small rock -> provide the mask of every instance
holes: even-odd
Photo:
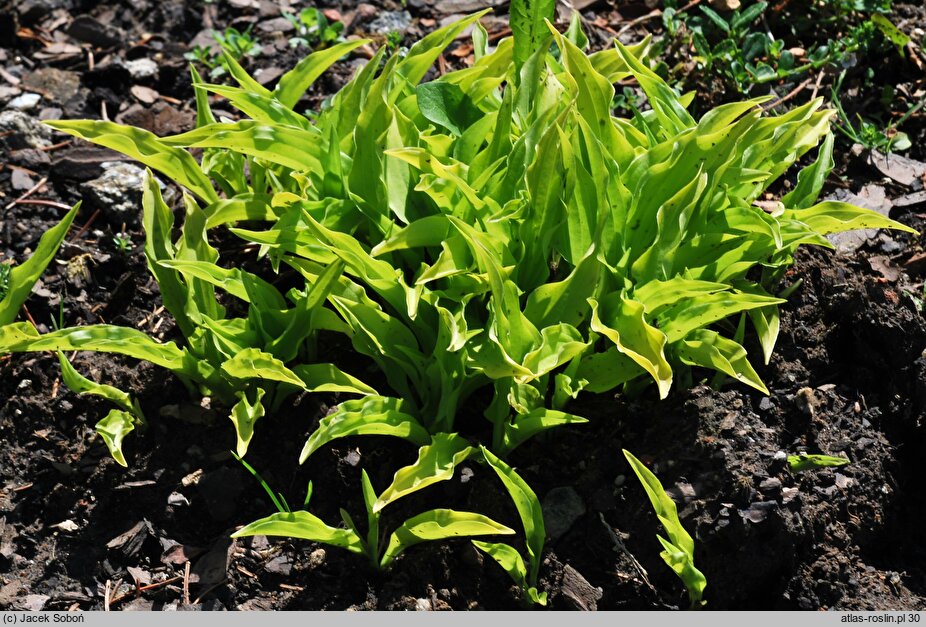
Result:
[[[387,11],[379,12],[377,17],[370,22],[365,28],[369,33],[386,35],[392,32],[404,33],[410,25],[412,20],[412,15],[407,11],[404,10],[400,11]]]
[[[56,68],[46,67],[34,71],[24,77],[22,85],[25,89],[41,94],[49,101],[62,105],[66,103],[80,92],[81,86],[81,76],[78,72],[62,70]]]
[[[42,109],[39,113],[39,119],[43,121],[48,120],[60,120],[62,115],[64,115],[64,111],[63,111],[57,107],[42,107]]]
[[[181,485],[184,487],[188,487],[192,485],[196,485],[204,475],[204,471],[202,469],[198,469],[185,476],[181,480]]]
[[[789,488],[783,488],[782,493],[782,503],[787,504],[794,500],[799,494],[799,489],[795,487]]]
[[[31,110],[37,106],[41,100],[41,96],[39,94],[31,93],[25,93],[10,101],[7,105],[7,108],[16,110],[25,111]]]
[[[747,510],[739,510],[739,514],[743,519],[755,524],[763,522],[767,519],[770,513],[778,508],[776,501],[752,502]]]
[[[785,461],[787,458],[787,454],[784,450],[779,450],[774,454],[773,459],[776,461]]]
[[[769,397],[763,397],[759,403],[759,409],[762,411],[769,411],[773,409],[774,405]]]
[[[280,555],[275,557],[264,564],[264,569],[270,573],[285,576],[289,576],[292,570],[292,563],[288,555]]]
[[[100,209],[112,225],[136,227],[140,226],[141,216],[141,200],[145,171],[136,165],[120,162],[103,164],[103,175],[81,185],[81,189],[88,201]],[[165,197],[165,202],[170,206],[174,195],[172,190],[159,181],[159,185]]]
[[[37,612],[43,610],[46,603],[51,596],[40,594],[28,594],[19,602],[19,606],[24,610],[33,612]]]
[[[160,418],[166,418],[179,419],[180,415],[180,406],[177,404],[170,404],[168,405],[164,405],[160,408],[159,413]]]
[[[159,68],[156,62],[147,58],[140,58],[125,62],[125,66],[132,78],[138,80],[152,78],[157,76]]]
[[[759,490],[764,493],[771,494],[776,494],[780,492],[782,488],[782,484],[781,480],[775,477],[771,477],[762,481],[759,486]]]
[[[357,466],[361,460],[361,456],[359,450],[351,449],[346,455],[343,459],[347,464],[353,467]]]
[[[147,599],[139,598],[133,600],[122,607],[121,610],[125,611],[148,612],[153,610],[154,602]]]
[[[432,605],[430,600],[425,598],[417,598],[415,604],[415,611],[433,611]]]
[[[580,517],[586,513],[586,507],[580,495],[571,486],[554,488],[548,492],[542,503],[542,508],[547,534],[550,540],[554,542],[564,535]]]
[[[124,33],[117,28],[103,24],[94,18],[88,15],[82,15],[75,18],[65,30],[65,32],[76,40],[101,47],[111,47],[121,44],[125,37]]]
[[[294,26],[290,20],[284,17],[277,17],[272,19],[261,21],[257,26],[257,31],[267,34],[281,33],[286,34],[295,30]]]
[[[842,489],[846,489],[850,487],[855,484],[855,480],[842,474],[837,472],[835,475],[835,484],[838,488]]]
[[[308,558],[307,566],[311,569],[317,568],[322,566],[325,564],[327,556],[325,549],[319,548],[311,552]]]
[[[68,519],[56,524],[50,526],[56,528],[63,532],[68,533],[72,533],[77,531],[81,528],[76,523],[69,519]]]
[[[471,480],[474,475],[474,471],[469,467],[463,467],[460,473],[460,483],[466,483]]]
[[[20,169],[14,169],[11,173],[11,185],[15,191],[24,191],[32,188],[35,184],[32,178],[24,171]]]
[[[10,100],[20,95],[23,91],[20,88],[8,85],[0,85],[0,106],[6,103]]]
[[[51,159],[46,151],[39,150],[31,148],[24,148],[11,153],[10,154],[12,161],[24,168],[35,170],[46,167],[51,163]]]
[[[168,505],[175,506],[189,506],[190,504],[189,500],[182,494],[178,492],[172,492],[168,497],[167,501]]]
[[[157,101],[160,95],[156,90],[142,85],[135,85],[131,87],[130,92],[133,96],[141,102],[147,104],[152,104]]]
[[[11,110],[0,112],[0,145],[10,150],[17,150],[25,148],[44,148],[51,145],[52,132],[50,128],[42,124],[33,117],[20,111]]]

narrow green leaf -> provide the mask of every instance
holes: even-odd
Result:
[[[291,370],[302,380],[306,390],[312,392],[325,392],[350,393],[364,395],[375,395],[379,394],[374,389],[355,377],[342,371],[334,365],[329,363],[294,365]]]
[[[573,414],[539,407],[527,413],[516,416],[512,422],[505,424],[504,444],[501,451],[506,455],[538,433],[554,427],[571,424],[584,424],[589,420]]]
[[[106,417],[96,424],[95,430],[102,438],[114,460],[122,466],[128,467],[122,449],[122,444],[125,436],[135,428],[135,418],[132,413],[114,409],[108,413]]]
[[[438,482],[448,480],[452,477],[456,467],[471,456],[473,449],[465,439],[455,434],[440,433],[432,436],[430,444],[420,447],[417,460],[412,464],[399,469],[395,474],[392,482],[379,496],[373,507],[373,512],[379,512],[388,505],[402,497]]]
[[[498,476],[509,493],[517,510],[524,529],[530,566],[528,581],[531,586],[536,586],[546,534],[541,505],[535,493],[525,481],[509,466],[485,447],[481,445],[480,449],[484,458]]]
[[[250,120],[246,120],[235,123],[223,123],[213,124],[177,135],[166,137],[160,140],[164,145],[205,148],[223,148],[266,160],[297,171],[320,172],[323,141],[318,131],[313,127],[307,129],[266,123]],[[214,202],[218,198],[210,198],[208,202]],[[188,154],[178,148],[173,149]]]
[[[634,472],[637,476],[669,538],[668,542],[657,536],[665,549],[662,555],[667,564],[679,575],[686,587],[693,605],[700,602],[706,585],[706,578],[694,566],[694,541],[679,521],[676,505],[665,492],[656,476],[641,462],[625,449],[623,452]]]
[[[813,205],[819,195],[827,177],[834,167],[833,152],[835,137],[833,133],[828,133],[823,143],[820,147],[816,160],[798,173],[797,182],[793,190],[784,196],[781,201],[787,209],[804,209]]]
[[[355,49],[372,42],[367,39],[357,39],[336,44],[328,48],[317,51],[304,58],[290,71],[282,75],[274,91],[274,96],[286,107],[292,109],[311,86],[325,71],[339,59]]]
[[[848,459],[841,457],[837,457],[818,454],[810,454],[802,453],[799,455],[788,455],[787,460],[789,467],[792,472],[799,472],[816,468],[837,467],[843,466],[851,463]]]
[[[231,359],[222,363],[221,370],[228,375],[238,379],[246,380],[257,378],[291,384],[301,388],[305,386],[304,382],[294,373],[284,365],[284,363],[271,355],[256,348],[247,348],[236,355]]]
[[[334,412],[321,420],[317,429],[311,434],[300,455],[300,464],[321,447],[334,439],[356,435],[388,435],[405,439],[420,447],[430,441],[430,436],[414,417],[403,411],[403,400],[372,395],[365,398],[341,403]]]
[[[436,509],[425,512],[407,520],[391,534],[381,561],[381,568],[387,568],[399,554],[411,546],[424,542],[460,537],[491,535],[510,535],[516,533],[511,529],[498,523],[483,515],[470,512],[462,512],[446,509]]]
[[[546,20],[553,20],[556,6],[555,0],[512,0],[510,10],[510,26],[512,30],[514,39],[514,60],[518,70],[546,39],[548,31],[546,24]]]
[[[73,392],[79,394],[89,394],[102,397],[114,403],[123,410],[136,416],[144,422],[144,417],[138,404],[129,394],[109,385],[96,383],[80,374],[61,351],[57,351],[58,357],[62,372],[62,382]]]
[[[217,201],[218,197],[210,181],[190,154],[182,149],[171,146],[146,130],[105,121],[83,120],[61,120],[44,122],[50,127],[122,153],[161,173],[189,190],[203,200],[210,203]]]
[[[364,552],[362,540],[357,534],[350,530],[331,527],[314,515],[306,511],[299,511],[288,513],[276,513],[251,523],[233,534],[233,538],[261,535],[266,536],[278,536],[302,539],[331,545],[346,549],[351,552],[360,554]]]
[[[186,353],[173,343],[159,343],[143,333],[134,329],[110,325],[91,325],[64,329],[40,335],[30,323],[15,323],[0,327],[0,354],[39,351],[86,351],[115,353],[147,361],[175,372],[186,373],[185,362]]]
[[[780,217],[784,220],[795,220],[805,224],[818,233],[824,235],[859,229],[871,229],[888,228],[918,234],[916,230],[871,210],[865,209],[841,201],[825,201],[804,209],[785,210]]]
[[[238,401],[232,408],[230,418],[235,427],[235,432],[238,440],[236,453],[242,458],[248,451],[248,447],[254,434],[254,423],[265,416],[264,407],[261,403],[264,393],[263,388],[257,388],[253,404],[247,397],[247,392],[241,391],[234,394],[238,397]]]
[[[505,543],[494,543],[472,540],[473,545],[489,555],[505,570],[522,590],[526,598],[533,603],[545,606],[547,602],[547,592],[540,593],[536,588],[528,585],[526,569],[523,559],[516,549]]]
[[[15,319],[24,303],[27,299],[37,281],[56,254],[80,208],[80,203],[76,203],[59,223],[45,232],[41,237],[35,251],[29,259],[23,263],[10,268],[7,293],[0,298],[0,326],[12,323]]]

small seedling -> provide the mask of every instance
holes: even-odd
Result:
[[[656,535],[664,549],[660,555],[663,559],[682,580],[687,590],[692,609],[705,604],[702,598],[706,583],[706,577],[694,567],[694,541],[681,524],[674,501],[667,495],[658,479],[647,467],[628,451],[622,451],[642,485],[669,539]]]
[[[336,43],[344,41],[342,34],[344,29],[344,24],[339,21],[331,21],[325,16],[324,12],[316,8],[311,7],[302,10],[298,15],[284,12],[284,17],[295,27],[296,35],[289,40],[290,46],[294,48],[301,46],[311,49],[321,49],[329,47]]]
[[[125,230],[125,226],[124,223],[122,229],[120,232],[113,236],[112,240],[119,254],[126,255],[131,251],[133,244],[132,240],[128,233]]]
[[[798,455],[790,455],[786,458],[791,472],[799,472],[814,469],[832,467],[840,467],[849,464],[850,460],[840,457],[829,456],[820,454],[811,454],[801,453]]]

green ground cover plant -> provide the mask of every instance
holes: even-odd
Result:
[[[758,86],[775,81],[799,77],[811,71],[848,65],[854,54],[862,55],[873,52],[890,54],[895,47],[901,56],[908,39],[886,16],[891,10],[891,0],[868,2],[797,1],[788,3],[745,2],[742,8],[731,11],[718,11],[702,3],[695,9],[680,11],[684,4],[668,0],[663,13],[663,22],[668,34],[666,45],[672,47],[691,45],[697,54],[693,59],[705,74],[717,77],[723,86],[734,93],[749,94]],[[814,42],[812,46],[797,53],[787,43],[788,39]],[[789,32],[771,33],[769,22],[780,22],[790,25]],[[783,10],[788,18],[781,20]]]
[[[767,363],[778,336],[778,285],[800,244],[830,247],[826,234],[860,228],[909,228],[876,213],[836,201],[815,202],[832,164],[831,113],[817,100],[778,116],[763,116],[760,99],[722,105],[695,121],[679,96],[643,61],[650,41],[589,53],[578,20],[563,35],[550,25],[554,2],[512,3],[512,36],[492,48],[476,14],[431,33],[405,51],[382,48],[321,110],[304,115],[295,111],[301,98],[330,65],[367,41],[345,41],[308,55],[270,90],[256,82],[231,55],[224,56],[236,87],[207,83],[193,70],[198,128],[170,138],[104,121],[57,121],[50,126],[133,157],[186,190],[179,230],[150,171],[143,194],[146,260],[182,339],[161,343],[137,330],[98,324],[40,334],[30,323],[12,321],[23,299],[53,254],[50,243],[12,272],[11,288],[0,310],[0,352],[103,350],[149,361],[174,373],[194,392],[214,397],[230,409],[239,456],[288,396],[297,391],[345,393],[359,397],[344,401],[307,437],[300,463],[338,437],[392,435],[419,449],[417,462],[396,471],[392,484],[378,494],[367,477],[362,481],[367,520],[364,530],[347,514],[337,529],[308,512],[282,510],[239,531],[309,538],[360,553],[381,569],[412,543],[462,535],[510,534],[512,529],[476,513],[436,508],[409,519],[385,538],[378,513],[395,500],[450,478],[465,459],[493,467],[516,506],[524,529],[527,560],[512,545],[480,541],[476,544],[508,572],[532,602],[544,602],[536,583],[545,534],[537,496],[502,459],[530,438],[556,426],[586,422],[568,408],[579,393],[638,392],[652,385],[663,399],[680,380],[685,386],[707,369],[767,393],[743,346],[747,323],[755,331]],[[379,369],[375,386],[317,358],[320,334],[338,337]],[[142,419],[136,403],[108,390],[119,410],[96,426],[118,462],[125,463],[122,440]],[[222,228],[258,248],[259,273],[223,266],[209,235]],[[472,27],[474,66],[421,82],[444,49]],[[822,141],[816,160],[799,173],[794,189],[770,212],[753,204],[777,178]],[[630,79],[641,85],[650,107],[625,118],[613,115],[614,83]],[[460,412],[477,394],[486,404],[484,429],[461,433]],[[209,107],[209,92],[225,97],[243,116],[238,122],[217,122]],[[79,391],[90,384],[70,372],[70,385]]]

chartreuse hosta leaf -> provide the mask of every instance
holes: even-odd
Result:
[[[391,503],[406,495],[424,488],[434,483],[447,480],[451,478],[458,464],[470,457],[474,450],[465,439],[455,434],[436,434],[431,438],[431,443],[420,448],[418,458],[414,463],[397,471],[391,484],[379,496],[373,506],[373,511],[378,512]]]
[[[845,466],[851,462],[847,459],[842,457],[837,457],[818,454],[810,454],[802,453],[798,455],[788,455],[787,460],[790,470],[794,472],[799,472],[816,468],[835,467]]]
[[[553,19],[556,6],[555,0],[512,0],[511,7],[511,21],[510,25],[514,36],[514,44],[515,48],[514,59],[516,67],[520,68],[547,38],[546,20]]]
[[[122,153],[160,172],[172,180],[185,187],[206,202],[216,202],[218,197],[210,181],[190,154],[182,149],[170,146],[149,131],[106,121],[84,120],[57,120],[44,123],[59,131],[68,133]]]
[[[347,511],[341,509],[341,517],[348,530],[334,529],[307,512],[280,512],[255,522],[236,533],[235,537],[250,535],[281,535],[327,543],[366,555],[373,569],[386,569],[407,548],[422,542],[464,537],[511,534],[515,531],[480,514],[443,509],[433,509],[407,519],[392,532],[384,546],[380,545],[381,512],[383,508],[405,496],[451,477],[456,466],[476,451],[467,441],[455,434],[437,434],[420,450],[417,462],[396,472],[393,483],[377,496],[366,470],[361,472],[361,484],[367,517],[367,527],[365,535]],[[264,484],[265,490],[273,497],[273,492]]]
[[[131,412],[113,409],[100,421],[95,426],[95,430],[102,438],[114,460],[122,466],[128,467],[122,449],[123,438],[135,428],[136,416]]]
[[[121,409],[134,415],[140,422],[144,423],[144,416],[137,401],[128,394],[110,385],[96,383],[80,374],[61,351],[57,351],[62,373],[62,382],[72,391],[78,394],[89,394],[102,397],[114,403]]]
[[[424,542],[460,537],[466,537],[490,535],[512,535],[515,531],[483,515],[471,512],[463,512],[446,509],[434,509],[415,516],[407,520],[391,534],[381,561],[381,568],[387,568],[399,554],[411,546]]]
[[[78,202],[58,224],[44,233],[30,258],[21,264],[10,267],[7,265],[8,273],[5,292],[0,293],[0,326],[12,323],[31,292],[33,287],[54,257],[62,243],[80,207]]]
[[[331,415],[324,417],[306,443],[300,456],[300,464],[323,445],[335,439],[355,435],[391,435],[405,439],[420,446],[428,442],[430,438],[427,432],[413,416],[403,411],[404,402],[400,399],[377,396],[369,396],[362,399],[342,402]]]
[[[351,552],[360,554],[364,552],[362,540],[356,533],[350,530],[332,527],[323,522],[320,518],[306,511],[276,513],[254,522],[232,534],[234,538],[258,535],[271,536],[279,536],[309,540],[343,548]]]
[[[647,467],[628,451],[624,450],[624,454],[634,472],[640,481],[668,537],[657,536],[664,549],[661,554],[662,558],[682,580],[688,591],[690,601],[693,607],[703,604],[702,598],[706,583],[705,576],[694,567],[694,541],[681,524],[674,501],[667,495],[658,479]]]
[[[243,391],[237,393],[239,400],[232,408],[230,418],[235,427],[237,439],[236,451],[238,456],[242,457],[246,454],[248,446],[253,436],[255,423],[266,414],[261,401],[265,393],[265,389],[257,388],[253,402],[249,400],[247,393]]]
[[[107,416],[96,425],[95,429],[101,436],[115,461],[126,468],[127,464],[122,449],[122,442],[126,434],[134,430],[136,423],[145,424],[144,416],[137,401],[128,394],[112,386],[97,383],[79,374],[62,352],[57,351],[62,373],[62,381],[72,391],[78,394],[89,394],[99,396],[116,404],[121,410],[111,410]]]
[[[530,569],[525,566],[523,559],[516,549],[506,544],[473,541],[475,545],[495,559],[509,574],[521,588],[528,600],[542,605],[546,604],[546,592],[540,593],[536,587],[546,534],[541,506],[536,494],[514,470],[485,447],[480,447],[484,459],[497,474],[511,497],[520,517],[524,530]]]

